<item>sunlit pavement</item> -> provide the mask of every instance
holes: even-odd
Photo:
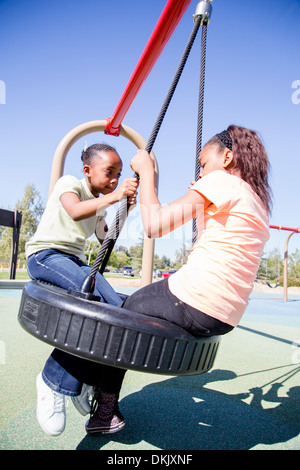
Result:
[[[35,416],[35,378],[53,348],[27,334],[17,322],[20,292],[0,289],[0,377],[1,383],[0,406],[0,449],[37,450],[147,450],[221,450],[300,449],[300,300],[285,301],[271,298],[252,298],[240,326],[223,338],[213,370],[203,375],[187,377],[172,377],[128,371],[119,402],[127,424],[119,433],[103,436],[88,436],[85,431],[86,418],[78,414],[70,400],[67,409],[67,424],[63,435],[54,438],[46,436],[38,426]]]

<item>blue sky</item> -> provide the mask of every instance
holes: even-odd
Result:
[[[13,209],[18,199],[22,198],[26,184],[34,183],[46,203],[53,155],[61,139],[72,129],[82,123],[111,116],[134,68],[167,1],[153,0],[149,3],[135,0],[107,2],[100,0],[79,1],[75,0],[0,0],[0,128],[0,148],[1,170],[0,208]],[[271,223],[284,226],[299,227],[300,121],[300,0],[256,0],[248,1],[230,0],[214,0],[212,17],[208,28],[203,137],[203,142],[232,123],[252,128],[260,133],[268,152],[272,167],[271,183],[274,195],[274,206]],[[194,175],[201,37],[199,33],[154,147],[160,173],[159,197],[162,203],[167,203],[183,195]],[[192,1],[187,11],[125,117],[123,123],[133,128],[147,140],[166,94],[193,26],[192,17],[198,2]],[[135,152],[134,146],[123,138],[94,133],[77,142],[69,152],[64,172],[81,177],[80,153],[85,144],[106,141],[117,148],[124,161],[123,177],[133,175],[128,163]],[[157,253],[173,257],[175,249],[181,247],[183,235],[181,231],[156,242]],[[136,244],[130,237],[141,230],[139,222],[132,220],[131,225],[118,240],[120,244]],[[269,248],[279,247],[282,252],[286,233],[272,231]],[[295,235],[290,242],[291,251],[300,248],[300,235]],[[184,232],[185,242],[190,238],[189,227]]]

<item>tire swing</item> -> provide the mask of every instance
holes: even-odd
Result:
[[[42,341],[71,354],[90,360],[111,366],[145,372],[168,375],[194,375],[206,372],[213,367],[220,341],[220,336],[196,338],[179,326],[164,320],[103,303],[93,294],[96,274],[99,269],[102,274],[112,250],[127,217],[129,206],[126,198],[121,201],[119,209],[103,243],[89,274],[79,291],[66,290],[42,281],[30,281],[23,290],[18,317],[20,324],[26,331]],[[145,149],[150,153],[201,23],[205,35],[208,18],[200,13],[195,19],[195,24],[187,45],[164,103]],[[98,131],[103,121],[97,121],[86,128]],[[201,60],[201,79],[203,84],[204,60]],[[202,36],[201,58],[205,57],[203,50],[205,43]],[[126,137],[126,126],[121,126]],[[119,294],[125,301],[126,296]],[[84,129],[85,134],[91,131]]]

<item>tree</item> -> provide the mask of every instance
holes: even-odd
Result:
[[[296,249],[296,251],[290,255],[289,256],[288,264],[289,268],[289,272],[290,276],[300,278],[300,250],[298,249]]]
[[[35,233],[39,222],[44,210],[44,206],[42,202],[41,197],[34,184],[27,184],[25,188],[23,199],[19,200],[14,209],[22,212],[22,220],[19,243],[19,259],[25,262],[25,244]],[[0,250],[2,257],[10,258],[11,248],[12,232],[12,228],[7,228],[1,231]]]
[[[127,255],[125,256],[129,256],[129,251],[125,246],[121,245],[116,245],[114,251],[116,251],[118,253],[124,253]]]
[[[119,253],[117,253],[118,266],[117,264],[116,268],[120,268],[120,269],[124,267],[125,266],[130,264],[130,260],[129,256],[125,255],[127,254],[123,252]]]
[[[162,263],[163,263],[164,269],[170,269],[172,267],[172,263],[170,259],[171,258],[169,258],[165,255],[163,255],[161,259]]]
[[[130,254],[131,264],[133,268],[136,273],[140,272],[142,268],[143,246],[143,242],[139,244],[131,247],[130,248],[129,252]]]
[[[176,250],[175,257],[176,257],[175,259],[174,268],[178,269],[184,265],[187,261],[189,253],[184,243],[182,247],[183,248]]]
[[[268,253],[263,254],[261,262],[258,270],[257,277],[259,279],[272,280],[272,281],[279,278],[283,271],[283,262],[280,253],[279,249],[275,248]]]
[[[154,271],[159,270],[163,270],[164,268],[163,262],[162,261],[158,255],[156,254],[154,254],[153,263],[153,267]]]
[[[93,264],[100,249],[100,245],[101,246],[99,242],[90,238],[86,241],[85,250],[86,262],[88,265],[92,265]]]

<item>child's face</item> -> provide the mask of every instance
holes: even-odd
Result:
[[[95,197],[98,197],[100,193],[105,195],[112,192],[116,189],[122,170],[122,162],[119,156],[115,152],[109,151],[101,151],[98,157],[96,157],[91,165],[84,165],[83,171],[87,179],[88,185],[90,190]]]
[[[226,171],[232,160],[232,152],[227,149],[222,152],[219,151],[216,146],[212,145],[205,145],[200,153],[199,160],[201,169],[199,178],[203,177],[213,171],[217,170],[221,170]]]

